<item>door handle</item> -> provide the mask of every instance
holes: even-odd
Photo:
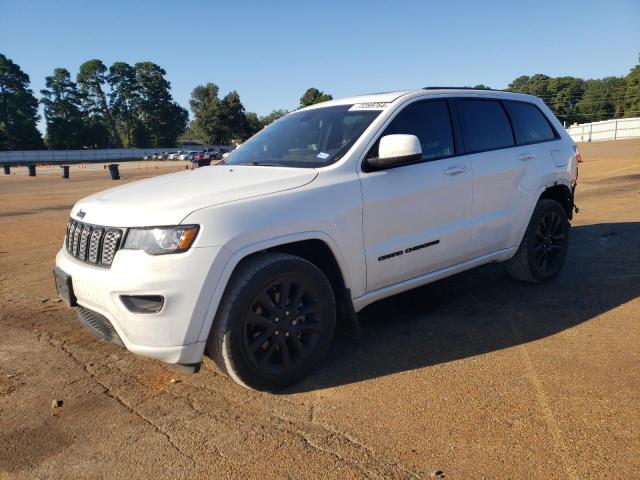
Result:
[[[443,173],[447,175],[457,175],[461,173],[463,173],[467,171],[467,167],[465,166],[454,166],[447,168]]]
[[[533,154],[522,154],[517,157],[518,160],[523,161],[531,160],[535,159],[535,155]]]

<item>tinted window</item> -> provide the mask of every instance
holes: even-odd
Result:
[[[387,128],[383,135],[398,134],[411,134],[417,136],[420,141],[422,149],[422,159],[427,160],[451,156],[454,154],[454,144],[448,108],[446,101],[430,101],[414,103],[408,106],[398,114]]]
[[[522,144],[539,142],[549,140],[555,138],[555,134],[548,122],[540,110],[534,105],[528,103],[507,101],[505,105],[511,118],[517,143]]]
[[[466,152],[475,152],[495,149],[514,145],[512,132],[508,118],[500,102],[488,100],[459,100],[458,109]]]

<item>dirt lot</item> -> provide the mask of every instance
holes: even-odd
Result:
[[[95,339],[77,323],[74,312],[56,300],[51,271],[55,254],[61,245],[69,209],[77,198],[114,185],[102,169],[72,169],[70,181],[58,178],[60,170],[30,178],[19,172],[0,181],[0,478],[375,478],[640,478],[640,140],[584,144],[577,203],[581,210],[573,223],[571,251],[562,275],[548,286],[527,286],[508,279],[501,265],[490,265],[372,305],[360,314],[364,332],[360,340],[338,338],[321,370],[296,387],[279,395],[249,392],[221,375],[208,360],[199,374],[188,376]],[[123,168],[123,182],[176,170],[176,164],[166,162],[157,168]],[[53,399],[65,401],[59,409],[50,407]]]

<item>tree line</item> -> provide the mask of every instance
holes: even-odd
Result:
[[[225,144],[236,141],[242,142],[269,124],[288,113],[288,110],[279,109],[260,117],[255,112],[246,112],[239,95],[235,90],[230,92],[223,98],[219,99],[219,87],[213,83],[196,86],[191,95],[190,104],[194,117],[189,128],[189,134],[193,134],[205,144]],[[331,100],[332,96],[312,87],[306,90],[300,99],[299,109],[313,104]]]
[[[530,76],[521,76],[515,79],[507,88],[511,91],[525,93],[537,96],[543,99],[557,117],[568,125],[575,123],[583,123],[627,117],[640,117],[640,65],[636,65],[625,77],[608,77],[601,79],[590,79],[586,80],[569,76],[551,77],[541,74]]]
[[[83,63],[74,78],[66,68],[57,68],[48,76],[39,100],[30,88],[30,77],[9,58],[0,53],[0,150],[104,148],[137,147],[142,148],[167,147],[182,142],[198,141],[207,144],[225,144],[236,141],[242,142],[261,129],[289,112],[280,108],[263,117],[245,110],[237,91],[233,90],[221,98],[218,85],[210,83],[194,87],[189,103],[194,118],[190,121],[187,111],[172,99],[170,83],[163,68],[150,61],[136,63],[116,62],[108,68],[100,59],[93,59]],[[551,77],[540,74],[519,77],[509,84],[507,91],[527,93],[541,97],[556,115],[568,124],[640,116],[640,65],[635,65],[627,76],[588,80],[572,77]],[[300,98],[299,108],[333,99],[331,95],[314,88],[308,88]],[[39,103],[43,106],[46,132],[43,138],[37,128]],[[489,88],[478,84],[475,88]]]
[[[29,86],[29,78],[20,67],[0,53],[0,149],[30,149],[46,147],[53,149],[144,147],[174,144],[177,137],[186,127],[188,113],[172,99],[169,82],[164,78],[166,71],[152,62],[142,62],[131,65],[124,62],[116,62],[108,68],[98,59],[89,60],[81,65],[74,80],[66,68],[56,68],[51,75],[46,77],[40,100],[36,98]],[[36,127],[39,118],[38,103],[42,104],[46,126],[46,133],[43,139]]]

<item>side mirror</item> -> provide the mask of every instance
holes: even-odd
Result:
[[[419,140],[415,135],[401,134],[390,134],[382,137],[379,142],[379,152],[378,157],[370,158],[367,161],[372,168],[376,170],[392,168],[398,166],[414,163],[422,159],[422,148]]]

